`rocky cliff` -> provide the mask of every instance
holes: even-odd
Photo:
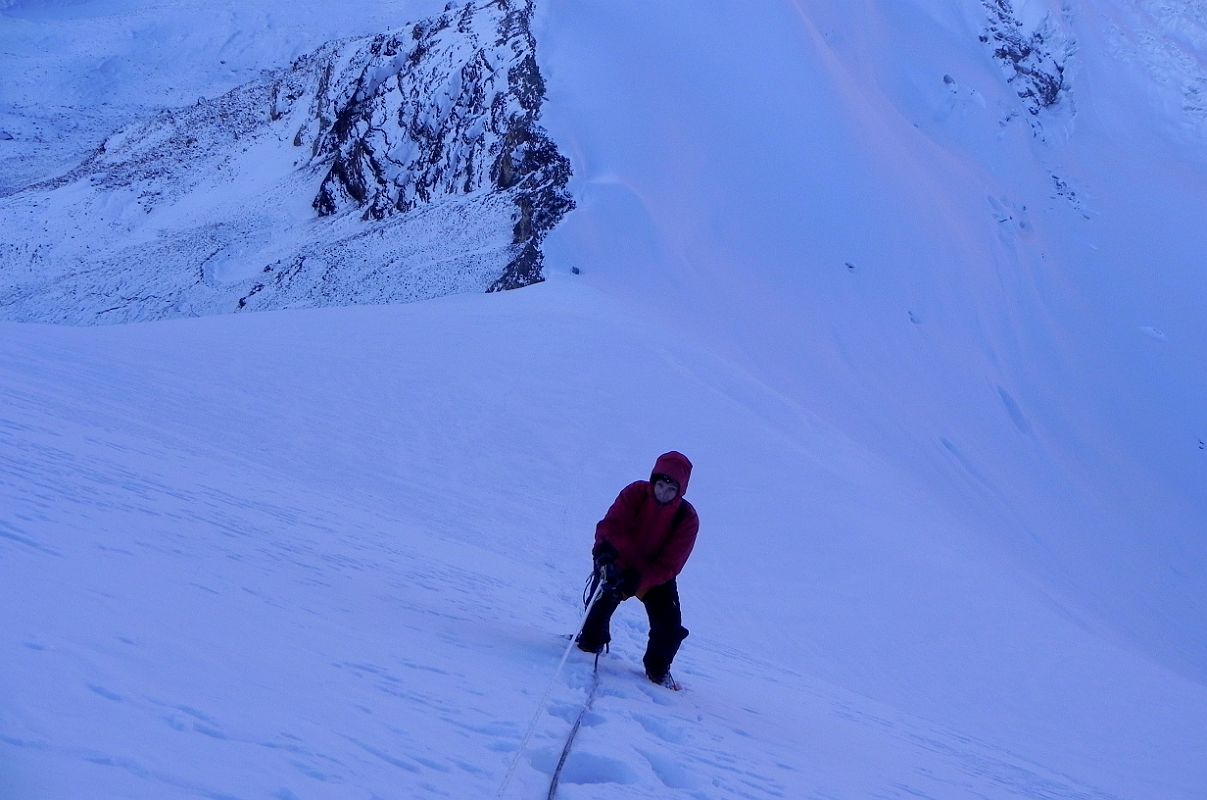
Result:
[[[513,289],[542,280],[541,240],[574,204],[565,188],[571,168],[538,123],[545,90],[535,59],[530,0],[494,0],[488,3],[449,4],[441,15],[373,37],[332,42],[253,83],[116,131],[82,165],[59,178],[24,188],[0,200],[14,235],[0,245],[0,315],[12,319],[82,323],[130,321],[241,310],[417,300],[454,292]]]

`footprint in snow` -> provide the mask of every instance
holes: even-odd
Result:
[[[572,752],[565,763],[561,777],[561,784],[606,784],[610,783],[626,785],[637,783],[639,776],[636,771],[626,763],[616,759],[584,752]]]
[[[581,704],[565,703],[551,703],[547,710],[549,714],[569,723],[573,723],[578,717],[581,712]],[[582,722],[582,727],[595,727],[603,722],[603,717],[595,711],[590,711],[583,715]]]
[[[686,738],[686,732],[682,727],[675,725],[660,717],[650,714],[638,713],[633,715],[633,719],[650,734],[665,742],[675,744],[683,743]]]
[[[117,693],[97,684],[87,684],[87,688],[96,694],[108,700],[119,702],[124,702],[124,697]]]
[[[692,790],[701,788],[701,781],[683,762],[672,754],[640,750],[636,751],[648,762],[652,770],[660,782],[670,789],[683,790]]]

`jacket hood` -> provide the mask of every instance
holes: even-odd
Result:
[[[682,497],[686,494],[692,469],[692,464],[686,456],[676,451],[670,451],[659,456],[651,473],[651,481],[654,474],[664,474],[672,478],[679,484],[680,489],[678,497]]]

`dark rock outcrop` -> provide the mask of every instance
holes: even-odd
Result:
[[[77,167],[61,177],[21,188],[4,199],[13,235],[0,244],[0,316],[11,319],[96,324],[238,311],[414,301],[454,293],[513,289],[543,280],[541,241],[574,204],[566,189],[571,167],[538,122],[546,90],[536,62],[531,0],[450,3],[442,14],[395,33],[330,42],[288,65],[220,96],[164,111],[115,132]]]
[[[351,55],[352,69],[345,69],[333,80],[327,71],[314,101],[316,129],[300,131],[294,142],[300,145],[311,139],[314,159],[331,163],[313,205],[320,215],[331,215],[351,208],[360,210],[365,219],[381,220],[443,197],[486,191],[509,192],[516,206],[513,242],[518,252],[489,290],[514,288],[541,280],[540,241],[574,204],[565,188],[571,172],[569,163],[538,124],[545,88],[535,58],[535,43],[530,28],[531,0],[495,0],[484,8],[448,6],[440,17],[415,25],[405,34],[378,37]]]
[[[1010,0],[981,0],[989,15],[989,24],[979,40],[992,46],[994,57],[1002,63],[1010,82],[1030,115],[1037,116],[1044,109],[1058,104],[1066,93],[1065,70],[1069,52],[1063,43],[1050,40],[1050,35],[1042,29],[1026,32],[1017,17]]]

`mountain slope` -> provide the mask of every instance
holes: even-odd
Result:
[[[0,307],[9,319],[92,324],[255,309],[409,301],[456,292],[517,288],[542,279],[541,239],[574,204],[564,190],[570,167],[538,125],[543,90],[528,26],[530,3],[460,5],[392,34],[334,42],[217,97],[160,112],[111,134],[79,167],[1,198],[8,234],[0,248]]]
[[[678,330],[641,319],[593,290],[558,282],[522,293],[395,307],[279,313],[88,330],[3,325],[3,600],[22,611],[4,631],[2,756],[12,797],[70,798],[86,785],[101,797],[471,796],[493,793],[502,781],[572,628],[593,525],[620,486],[643,472],[661,447],[681,445],[698,463],[692,490],[706,527],[681,585],[690,637],[678,662],[682,696],[646,685],[638,670],[645,625],[640,608],[621,608],[613,652],[603,660],[602,692],[563,777],[563,797],[906,797],[1193,797],[1202,774],[1191,745],[1205,693],[1100,638],[1057,611],[1045,593],[1011,578],[991,550],[955,546],[952,521],[882,463],[824,430],[791,421],[790,406],[736,366],[688,343],[650,350],[642,342],[674,340]],[[558,681],[506,797],[539,796],[583,694],[589,660],[575,656]],[[893,679],[915,661],[947,680],[971,672],[987,714],[979,724],[952,728],[949,707],[919,717],[900,710],[915,699]],[[816,507],[815,526],[842,536],[780,538],[802,507]],[[844,683],[872,686],[888,705],[851,691]],[[837,662],[848,665],[838,684],[819,674]],[[811,489],[800,500],[778,475]],[[525,369],[534,352],[549,369]],[[1012,693],[1013,716],[997,701]]]
[[[1207,649],[1183,634],[1207,621],[1203,543],[1207,385],[1207,330],[1198,311],[1207,289],[1197,255],[1207,244],[1198,216],[1207,187],[1202,144],[1165,154],[1196,113],[1152,101],[1168,99],[1142,69],[1115,63],[1118,44],[1102,29],[1107,12],[1134,13],[1138,4],[1013,3],[1017,24],[1031,31],[1056,26],[1078,49],[1065,70],[1065,97],[1034,118],[986,37],[994,17],[919,3],[871,3],[856,16],[828,3],[778,3],[757,16],[729,6],[693,16],[648,13],[635,31],[620,6],[549,4],[540,28],[550,100],[549,129],[577,166],[572,188],[581,206],[548,241],[555,262],[578,266],[593,282],[692,329],[691,337],[748,366],[764,382],[921,482],[937,504],[965,518],[969,537],[993,545],[1039,580],[1074,589],[1071,606],[1197,683],[1207,678]],[[667,41],[691,41],[691,48],[666,49]],[[1142,83],[1156,96],[1132,93]]]
[[[1207,781],[1201,757],[1207,706],[1204,442],[1207,438],[1202,205],[1207,188],[1195,93],[1206,24],[1193,1],[935,3],[906,0],[700,5],[551,0],[537,5],[532,28],[547,96],[540,122],[572,164],[574,210],[542,242],[549,282],[519,291],[381,308],[316,309],[78,330],[7,323],[0,326],[0,592],[25,614],[4,632],[0,705],[0,756],[20,796],[74,797],[83,785],[113,796],[471,796],[496,791],[572,629],[593,525],[617,491],[669,447],[691,455],[702,536],[681,585],[689,638],[677,667],[686,695],[655,694],[634,675],[644,635],[641,609],[624,607],[598,705],[569,764],[562,797],[945,797],[1196,798]],[[383,8],[349,5],[346,14],[303,2],[287,21],[256,5],[225,12],[179,3],[169,12],[190,53],[236,21],[263,36],[265,63],[278,66],[340,36],[380,32]],[[584,691],[586,663],[571,661],[506,796],[539,796]],[[380,246],[466,251],[484,216],[466,196],[464,225],[407,212],[414,239],[391,235]],[[239,80],[170,74],[176,62],[153,50],[122,63],[149,64],[148,87],[246,84],[256,51],[237,47]],[[369,224],[357,210],[314,222],[313,191],[293,194],[288,213],[336,240]],[[225,262],[235,276],[298,238],[272,227]],[[22,25],[124,6],[100,3],[8,6]],[[256,208],[256,184],[189,195],[181,203]],[[489,215],[495,253],[515,236],[510,199]],[[392,290],[368,272],[364,292]],[[86,104],[83,120],[114,113]]]

